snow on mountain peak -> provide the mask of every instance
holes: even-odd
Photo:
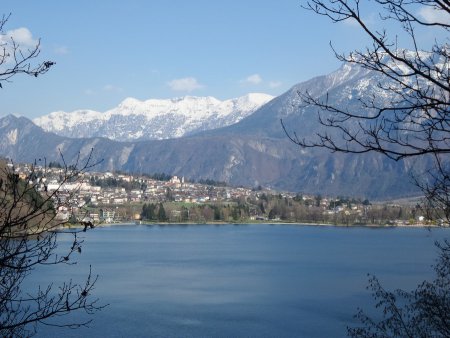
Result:
[[[64,130],[66,128],[71,128],[80,123],[88,123],[94,120],[100,120],[105,118],[102,113],[96,111],[90,110],[77,110],[69,114],[63,111],[57,111],[32,120],[35,124],[41,127],[45,130],[50,131],[57,133]]]
[[[131,97],[129,97],[125,99],[119,104],[119,107],[132,107],[138,105],[142,103],[143,102],[139,100]]]
[[[273,96],[260,93],[251,93],[238,98],[222,101],[210,96],[204,97],[188,96],[170,99],[151,99],[143,101],[129,97],[123,100],[118,106],[103,113],[90,110],[79,110],[72,112],[53,112],[33,120],[33,122],[47,131],[55,132],[60,135],[71,137],[106,137],[117,140],[126,141],[141,139],[164,139],[182,136],[200,131],[217,128],[236,123],[253,112],[261,106],[271,100]]]

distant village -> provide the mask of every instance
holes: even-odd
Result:
[[[35,180],[37,190],[48,194],[53,192],[57,201],[57,218],[63,222],[75,223],[85,221],[94,223],[143,222],[201,223],[208,222],[244,223],[249,222],[271,222],[304,223],[346,225],[412,226],[439,225],[434,222],[427,221],[417,204],[371,203],[367,200],[344,197],[317,196],[290,192],[280,192],[260,187],[252,189],[243,187],[231,187],[219,182],[209,180],[190,182],[183,177],[171,176],[163,174],[147,175],[132,175],[124,173],[100,172],[82,172],[75,178],[67,179],[69,168],[54,163],[44,167],[27,164],[7,164],[23,180]]]

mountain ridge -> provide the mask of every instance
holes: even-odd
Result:
[[[62,136],[73,137],[106,137],[114,140],[123,141],[166,139],[185,136],[204,130],[214,129],[236,123],[256,110],[262,105],[274,98],[270,95],[259,93],[251,93],[237,98],[222,101],[212,97],[200,97],[190,96],[168,99],[152,99],[141,101],[134,98],[126,98],[116,107],[105,112],[100,112],[92,110],[77,110],[72,112],[56,111],[34,119],[33,122],[46,130]]]
[[[417,160],[411,159],[395,162],[377,153],[361,154],[333,154],[322,148],[299,148],[288,139],[280,123],[282,118],[289,132],[296,132],[299,137],[311,138],[323,128],[317,120],[318,108],[304,104],[299,93],[307,90],[318,98],[326,95],[337,105],[348,107],[357,107],[359,96],[377,94],[377,83],[382,80],[376,73],[352,66],[345,65],[335,72],[314,78],[296,85],[285,93],[271,100],[256,111],[233,125],[173,139],[125,142],[120,142],[98,137],[73,139],[44,132],[41,128],[33,127],[30,120],[19,120],[25,126],[13,128],[12,124],[8,126],[0,120],[0,137],[8,141],[0,146],[0,155],[9,156],[17,161],[32,161],[37,157],[45,156],[57,161],[61,151],[69,163],[78,158],[85,160],[93,147],[93,161],[104,159],[95,169],[109,171],[122,170],[137,174],[162,172],[172,175],[183,176],[193,179],[210,179],[226,182],[231,185],[242,185],[250,187],[262,186],[282,190],[317,194],[362,197],[373,199],[397,198],[418,195],[419,191],[411,182],[411,172],[423,172],[427,163],[426,159]],[[378,94],[377,99],[390,99]]]

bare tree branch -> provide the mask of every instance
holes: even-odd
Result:
[[[372,45],[360,51],[356,50],[347,54],[339,53],[332,47],[336,57],[345,64],[364,69],[373,73],[378,80],[376,86],[377,94],[361,94],[357,99],[357,104],[336,103],[335,93],[312,94],[307,91],[298,93],[301,100],[301,108],[316,107],[319,122],[324,128],[313,137],[301,139],[292,127],[288,128],[281,120],[282,127],[290,140],[301,147],[310,148],[324,148],[334,152],[361,154],[371,152],[377,152],[397,161],[407,158],[430,157],[435,164],[434,176],[429,170],[430,179],[421,183],[416,180],[416,184],[431,199],[438,196],[429,185],[432,180],[441,188],[435,187],[442,193],[449,190],[441,184],[449,184],[445,177],[449,160],[450,148],[450,46],[448,38],[441,42],[436,40],[429,49],[419,46],[416,36],[416,29],[423,28],[449,33],[450,29],[450,6],[448,0],[374,0],[380,10],[379,16],[382,20],[396,23],[409,39],[406,48],[399,48],[396,31],[394,40],[387,30],[378,31],[372,28],[364,19],[363,11],[365,3],[358,0],[311,0],[304,3],[303,7],[336,23],[349,20],[355,22],[372,41]],[[424,19],[418,14],[421,9],[433,10],[436,15],[434,21]],[[429,204],[447,210],[440,195],[440,201],[433,201]],[[440,20],[439,15],[443,16],[449,20]]]
[[[59,186],[55,189],[49,190],[47,180],[48,168],[46,163],[35,163],[30,169],[27,177],[19,178],[13,163],[0,162],[0,337],[22,337],[34,334],[38,323],[46,325],[76,327],[88,325],[90,320],[85,322],[61,321],[56,322],[52,319],[68,316],[72,311],[82,311],[91,314],[103,308],[92,295],[97,278],[90,270],[83,284],[70,280],[60,285],[49,285],[25,292],[23,282],[31,276],[36,267],[45,265],[66,264],[74,264],[73,256],[81,252],[83,240],[77,235],[88,228],[61,230],[68,220],[59,217],[58,211],[64,208],[70,210],[76,189],[69,193],[63,190],[66,184],[80,184],[85,171],[96,165],[92,160],[92,150],[86,161],[82,163],[79,155],[75,162],[69,165],[60,153],[64,166],[60,174]],[[40,40],[32,47],[18,45],[13,36],[8,36],[4,28],[11,15],[4,15],[0,20],[0,87],[17,75],[23,74],[35,77],[45,73],[55,64],[51,61],[36,62],[40,57]],[[69,233],[72,237],[71,247],[63,254],[57,254],[58,236],[62,232]]]
[[[24,295],[22,284],[31,274],[36,267],[41,265],[72,264],[73,256],[80,253],[83,242],[77,234],[86,230],[82,228],[62,230],[67,220],[59,217],[58,210],[76,207],[73,202],[78,189],[67,192],[63,191],[65,184],[80,184],[84,172],[96,163],[91,163],[92,151],[87,161],[82,164],[78,161],[70,166],[66,163],[61,171],[61,180],[56,190],[48,190],[47,166],[32,165],[26,179],[20,179],[16,173],[14,165],[2,164],[0,172],[0,336],[26,336],[34,332],[36,323],[50,325],[74,327],[87,325],[91,321],[81,322],[53,323],[52,318],[66,316],[74,311],[81,310],[91,314],[104,307],[98,304],[98,299],[92,299],[91,295],[98,277],[90,271],[83,285],[76,283],[71,280],[61,285],[49,285],[43,289],[39,287],[34,294],[29,291]],[[71,247],[63,254],[57,254],[55,251],[58,246],[57,236],[62,232],[72,235]]]
[[[4,83],[11,82],[11,78],[17,75],[22,74],[29,75],[35,77],[46,73],[55,63],[54,61],[33,62],[40,57],[40,40],[37,41],[36,45],[30,47],[22,46],[15,41],[14,37],[6,35],[4,28],[10,18],[11,14],[7,15],[3,15],[0,19],[0,37],[4,37],[0,41],[0,88],[2,88]]]
[[[337,59],[354,67],[359,67],[378,76],[377,91],[390,100],[380,99],[377,94],[365,95],[361,93],[356,104],[337,104],[329,94],[313,95],[307,91],[299,93],[303,107],[317,107],[318,119],[324,129],[311,139],[300,138],[281,121],[282,126],[291,141],[302,147],[319,147],[335,152],[360,154],[370,152],[377,152],[397,161],[412,157],[431,160],[432,166],[422,172],[413,173],[414,182],[424,194],[424,201],[421,206],[430,220],[436,220],[439,225],[448,225],[450,220],[450,50],[448,34],[450,30],[450,0],[375,0],[381,20],[396,24],[403,32],[407,40],[406,48],[399,48],[396,30],[391,36],[387,30],[376,31],[363,18],[363,6],[368,3],[358,0],[308,0],[303,7],[336,23],[349,20],[357,24],[372,42],[371,46],[345,54],[339,53],[332,47]],[[376,319],[359,309],[356,317],[362,325],[348,328],[348,334],[353,337],[450,337],[450,242],[437,243],[439,250],[439,258],[435,267],[436,278],[430,282],[425,281],[412,291],[396,290],[392,292],[385,289],[374,275],[369,277],[369,287],[376,302],[376,309],[380,310]],[[436,32],[444,33],[443,41],[435,40],[431,48],[422,48],[417,37],[417,31],[424,28]],[[427,18],[419,14],[421,10],[432,11],[432,15]]]

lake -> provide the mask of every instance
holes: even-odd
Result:
[[[368,272],[377,275],[386,287],[412,289],[424,279],[433,276],[432,266],[437,252],[434,242],[448,236],[447,229],[401,228],[378,228],[256,224],[252,225],[120,225],[95,229],[84,234],[85,244],[76,266],[43,269],[32,275],[33,286],[72,277],[80,282],[89,271],[90,263],[94,273],[100,276],[94,293],[108,307],[94,315],[91,327],[76,330],[40,327],[38,337],[301,337],[345,337],[347,325],[355,324],[353,317],[358,306],[370,308],[372,303],[370,294],[366,289]],[[68,245],[68,241],[61,237],[61,247]]]

